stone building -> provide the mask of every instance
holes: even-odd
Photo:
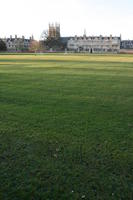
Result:
[[[122,40],[121,43],[121,49],[132,50],[133,50],[133,40]]]
[[[57,24],[53,25],[55,24],[49,24],[48,37],[53,38],[60,38],[60,24],[55,23]]]
[[[23,35],[22,38],[18,38],[16,34],[14,38],[11,36],[9,37],[11,38],[4,38],[3,40],[5,43],[7,47],[7,51],[10,52],[25,52],[29,51],[29,48],[31,43],[34,39],[33,36],[28,39],[26,39]]]
[[[91,36],[87,37],[85,34],[83,37],[78,37],[76,36],[68,40],[67,45],[68,50],[76,52],[81,52],[98,53],[119,53],[120,49],[121,40],[121,36],[119,37],[113,37],[111,34],[110,37],[96,36]]]

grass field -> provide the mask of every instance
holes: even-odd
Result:
[[[133,200],[133,55],[61,55],[1,55],[0,58],[0,200],[78,200],[82,199],[93,200]]]

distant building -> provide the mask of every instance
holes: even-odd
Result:
[[[121,49],[132,50],[133,50],[133,40],[125,40],[121,41]]]
[[[67,48],[68,41],[73,37],[60,37],[60,41],[63,47],[63,50],[66,50]]]
[[[4,38],[3,40],[5,43],[7,47],[7,51],[10,52],[23,52],[28,51],[31,43],[34,39],[33,36],[28,39],[26,39],[23,35],[22,38],[18,38],[16,34],[14,38],[11,36],[9,37],[11,38]]]
[[[96,36],[92,36],[87,37],[84,33],[84,36],[82,37],[78,37],[76,36],[68,40],[67,45],[68,50],[76,52],[81,52],[98,53],[109,53],[107,52],[114,53],[118,53],[120,51],[121,37],[113,37],[111,34],[110,37]]]
[[[56,39],[60,38],[60,24],[55,23],[57,24],[53,25],[55,24],[49,24],[48,37],[53,38],[58,38]]]

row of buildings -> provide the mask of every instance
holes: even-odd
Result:
[[[129,50],[133,50],[133,40],[123,40],[121,39],[121,35],[119,36],[111,36],[113,35],[107,36],[101,36],[103,35],[97,36],[87,36],[85,31],[84,34],[84,35],[80,37],[77,36],[73,37],[60,37],[60,25],[58,24],[49,24],[49,28],[48,33],[50,37],[55,38],[60,38],[62,43],[64,43],[67,49],[68,50],[74,52],[79,52],[98,53],[118,53],[124,50],[128,51]]]
[[[29,38],[28,39],[23,36],[21,37],[17,37],[17,35],[15,35],[15,37],[10,36],[9,38],[4,38],[2,39],[6,45],[8,53],[9,52],[28,52],[30,48],[30,46],[32,42],[33,40],[34,42],[34,40],[33,36]]]
[[[79,37],[75,36],[74,38],[71,38],[68,40],[67,47],[70,51],[81,52],[98,53],[119,53],[121,44],[121,37],[113,37],[111,34],[109,37],[97,36],[94,37],[94,36],[87,37],[85,34],[83,37]]]
[[[101,36],[103,35],[97,36],[86,36],[86,33],[84,33],[84,35],[80,37],[77,36],[73,37],[61,37],[60,30],[60,24],[56,24],[49,24],[49,28],[47,32],[47,35],[45,39],[50,38],[58,40],[59,38],[60,42],[64,45],[64,50],[67,50],[73,52],[79,52],[98,53],[118,53],[122,51],[123,50],[133,50],[133,41],[131,40],[123,40],[122,41],[121,36],[111,36],[113,35],[107,36]],[[28,39],[26,39],[23,35],[22,38],[18,38],[17,35],[13,38],[11,35],[10,38],[4,38],[3,40],[5,43],[9,52],[22,52],[29,51],[30,47],[31,44],[34,40],[33,36]],[[45,45],[43,50],[45,51]]]
[[[98,53],[118,53],[124,50],[126,51],[131,50],[133,50],[133,40],[123,40],[121,39],[121,35],[119,36],[111,36],[113,35],[107,36],[101,36],[103,35],[97,36],[87,36],[85,31],[84,34],[84,35],[80,37],[77,36],[73,37],[60,37],[60,25],[58,24],[49,24],[49,28],[48,32],[50,37],[60,38],[62,43],[64,43],[67,49],[68,50],[74,52],[79,52]]]

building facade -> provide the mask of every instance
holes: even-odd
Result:
[[[121,49],[133,50],[133,40],[124,40],[122,41],[121,42]]]
[[[113,37],[111,34],[110,37],[106,37],[100,36],[96,37],[92,36],[88,37],[85,35],[82,37],[78,37],[76,36],[68,40],[67,45],[68,50],[76,52],[81,52],[98,53],[119,53],[120,49],[121,41],[121,37]]]
[[[33,40],[34,40],[33,36],[28,39],[26,39],[23,35],[22,38],[18,38],[16,34],[14,38],[11,36],[9,37],[11,38],[4,38],[3,40],[5,43],[7,47],[7,51],[10,52],[24,52],[29,51],[30,45]]]
[[[53,38],[58,38],[56,39],[60,38],[60,24],[56,23],[55,25],[53,24],[49,24],[48,37]]]

